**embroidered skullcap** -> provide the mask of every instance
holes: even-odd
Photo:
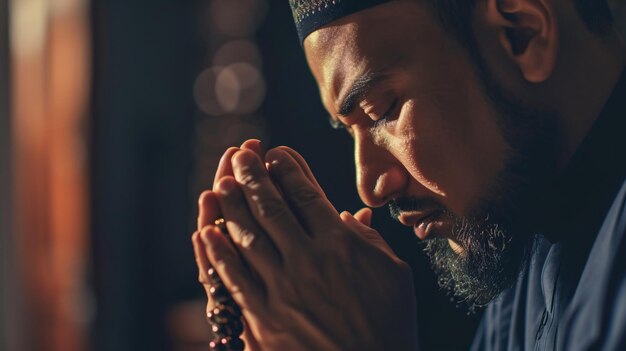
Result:
[[[301,44],[308,35],[319,28],[333,21],[364,9],[389,1],[390,0],[289,0],[293,16],[297,29]]]

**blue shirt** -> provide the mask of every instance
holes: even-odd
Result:
[[[479,326],[471,350],[626,350],[626,74],[623,74],[600,115],[572,159],[561,173],[546,183],[543,197],[537,199],[535,212],[532,217],[537,219],[535,248],[517,282],[488,305]]]

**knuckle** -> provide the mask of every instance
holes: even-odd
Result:
[[[295,203],[301,206],[307,206],[315,203],[321,199],[320,195],[317,191],[310,187],[305,186],[297,189],[291,192],[290,196]]]
[[[258,207],[260,216],[267,219],[273,219],[280,218],[288,214],[288,210],[286,204],[281,200],[274,198],[268,198],[260,201]]]
[[[243,166],[240,171],[240,176],[238,180],[241,184],[252,189],[257,189],[260,185],[261,181],[267,176],[265,172],[257,167]]]
[[[256,236],[253,232],[248,229],[244,228],[240,228],[233,237],[233,240],[238,244],[244,248],[249,248],[255,241]]]

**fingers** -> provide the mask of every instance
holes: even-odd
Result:
[[[310,168],[304,159],[299,153],[292,149],[286,146],[280,146],[276,148],[278,149],[287,152],[299,165],[302,170],[311,183],[316,187],[321,194],[325,197],[325,193],[317,181],[312,172]]]
[[[245,149],[250,150],[254,152],[262,158],[263,156],[262,146],[261,145],[261,141],[256,139],[248,139],[250,140],[246,140],[241,146],[240,149]]]
[[[241,149],[246,149],[251,150],[260,155],[262,155],[261,142],[255,139],[251,139],[244,142],[241,146],[241,148],[232,147],[226,150],[219,163],[214,180],[214,189],[219,180],[225,176],[233,176],[231,159],[234,154]],[[197,227],[198,232],[206,225],[213,224],[215,220],[221,217],[218,203],[214,195],[215,194],[208,190],[202,193],[199,198],[199,213]]]
[[[373,213],[371,209],[366,207],[359,210],[354,214],[354,218],[363,224],[368,227],[371,227],[371,222]]]
[[[197,222],[197,230],[199,231],[207,225],[212,224],[219,218],[221,217],[221,213],[217,199],[215,195],[212,191],[208,190],[202,193],[199,198],[199,213]]]
[[[241,149],[236,147],[232,147],[227,149],[220,160],[214,179],[213,186],[214,190],[220,179],[226,176],[232,176],[233,174],[231,159],[234,154]]]
[[[251,213],[244,195],[236,181],[231,177],[224,177],[218,184],[219,197],[218,197],[224,216],[229,233],[238,250],[249,264],[258,272],[261,278],[265,280],[280,267],[282,263],[281,256],[271,239],[257,223]]]
[[[236,179],[244,193],[245,198],[254,218],[270,237],[281,253],[299,253],[306,238],[306,233],[287,204],[279,193],[260,158],[255,154],[245,149],[233,156],[233,167]]]
[[[382,250],[392,257],[396,257],[394,253],[382,236],[375,230],[358,220],[351,214],[347,211],[345,211],[340,214],[340,216],[343,222],[354,232],[360,236],[366,241]],[[359,211],[360,213],[363,209]]]
[[[216,269],[219,276],[235,301],[243,310],[254,311],[258,311],[264,300],[264,293],[260,286],[254,279],[244,263],[240,258],[236,250],[227,238],[218,227],[210,225],[203,228],[200,234],[203,243],[203,247],[211,265]]]
[[[282,190],[286,199],[304,227],[308,230],[309,234],[314,236],[320,233],[330,232],[328,229],[333,227],[340,223],[337,211],[320,191],[310,181],[301,167],[290,154],[280,149],[274,149],[267,152],[266,159],[270,165],[269,171]]]
[[[210,267],[210,263],[208,259],[204,250],[204,245],[200,237],[200,231],[196,231],[192,236],[192,241],[196,262],[198,269],[198,280],[203,286],[206,292],[208,297],[210,298],[209,290],[209,285],[208,270]]]
[[[215,193],[207,189],[199,195],[198,204],[199,208],[197,222],[197,228],[198,232],[207,225],[214,224],[215,220],[222,217],[221,211]],[[231,156],[240,149],[232,147],[227,150],[222,157],[218,166],[214,181],[215,185],[220,178],[228,175],[232,176]],[[242,144],[241,148],[252,150],[260,155],[262,151],[260,140],[250,139]],[[209,267],[208,261],[205,256],[203,259],[199,256],[196,248],[198,240],[192,239],[197,262],[200,258],[204,265],[203,267],[198,265],[200,272],[205,275]],[[206,290],[208,286],[204,284]]]
[[[197,221],[198,230],[192,237],[192,241],[197,264],[199,271],[199,280],[202,284],[207,294],[207,308],[211,308],[213,304],[209,291],[209,284],[207,272],[210,267],[210,264],[202,247],[202,242],[199,236],[200,232],[205,226],[214,224],[215,221],[222,216],[216,196],[214,192],[207,190],[202,193],[199,198],[199,213]]]
[[[250,150],[257,154],[261,157],[263,157],[263,153],[261,145],[261,141],[256,139],[249,139],[242,144],[240,148],[235,147],[231,147],[226,150],[219,162],[215,176],[213,184],[214,189],[217,183],[222,177],[227,176],[233,176],[233,173],[231,159],[234,154],[238,151],[242,149]]]

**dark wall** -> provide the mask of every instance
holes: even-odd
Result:
[[[191,93],[193,81],[200,68],[200,58],[204,51],[196,33],[196,1],[149,0],[107,0],[94,2],[95,56],[92,185],[93,204],[94,282],[97,300],[97,316],[94,335],[94,350],[164,350],[168,348],[164,317],[168,307],[177,301],[193,296],[196,290],[196,275],[189,237],[191,229],[189,218],[191,211],[189,184],[191,171],[192,127],[196,110]]]

